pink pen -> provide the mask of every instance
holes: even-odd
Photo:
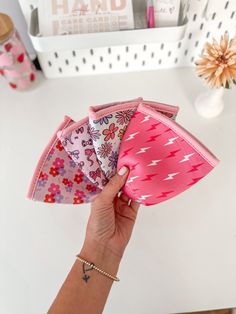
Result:
[[[147,0],[147,20],[148,28],[155,28],[155,22],[154,9],[153,0]]]

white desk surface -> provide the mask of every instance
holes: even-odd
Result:
[[[236,89],[226,92],[225,97],[226,106],[223,115],[213,120],[206,120],[197,115],[193,108],[194,98],[205,89],[200,79],[196,77],[192,69],[176,69],[140,73],[120,74],[52,80],[44,80],[40,75],[40,83],[38,87],[25,93],[21,93],[10,90],[1,78],[0,83],[0,186],[0,243],[1,247],[0,268],[0,314],[41,314],[46,313],[83,243],[89,211],[89,205],[75,206],[53,206],[26,200],[25,195],[38,158],[46,144],[65,114],[77,119],[86,116],[88,105],[130,99],[140,96],[150,100],[156,100],[180,106],[179,122],[195,135],[221,159],[221,163],[209,176],[183,194],[169,201],[153,207],[142,207],[139,212],[132,238],[127,248],[119,270],[120,283],[114,283],[104,313],[109,314],[163,314],[217,308],[236,307],[236,207],[235,203],[236,147],[235,143],[236,129]]]

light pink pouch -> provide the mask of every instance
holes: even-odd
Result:
[[[118,168],[125,166],[129,167],[130,172],[125,185],[123,191],[129,198],[147,206],[157,204],[180,194],[195,184],[204,177],[218,164],[219,160],[191,134],[174,121],[159,113],[149,106],[141,104],[136,112],[133,116],[129,124],[121,144],[118,162]]]
[[[64,149],[60,141],[57,137],[57,133],[69,126],[73,126],[74,121],[67,116],[63,121],[45,149],[39,161],[34,173],[28,193],[28,198],[34,200],[49,203],[55,203],[74,204],[87,203],[91,202],[100,191],[98,187],[93,184],[79,168]]]
[[[141,98],[129,101],[113,103],[104,105],[92,106],[89,109],[89,115],[90,133],[93,140],[93,144],[99,161],[100,161],[101,167],[107,179],[109,179],[115,174],[117,167],[118,156],[121,142],[131,118],[141,103],[150,105],[157,111],[171,118],[175,119],[179,109],[178,107],[163,104],[155,102],[145,101]]]
[[[64,148],[69,155],[76,164],[90,180],[92,182],[97,186],[102,189],[106,185],[108,181],[100,167],[100,164],[97,158],[93,143],[89,130],[89,118],[84,119],[72,125],[57,133],[57,135],[61,142]]]

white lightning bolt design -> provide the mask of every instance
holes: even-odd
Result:
[[[186,155],[185,154],[184,159],[183,159],[179,162],[181,163],[185,162],[189,160],[191,156],[192,156],[196,153],[191,153],[193,154]]]
[[[128,139],[125,140],[128,141],[129,141],[135,138],[136,135],[140,133],[141,132],[137,132],[135,133],[130,135]]]
[[[152,196],[153,195],[145,195],[141,196],[138,200],[139,201],[143,201]]]
[[[179,174],[179,171],[178,173],[174,173],[168,174],[167,178],[166,178],[162,181],[169,180],[173,180],[175,176]]]
[[[151,148],[152,147],[147,147],[145,148],[141,148],[139,152],[135,153],[138,154],[145,153],[147,150]]]
[[[164,146],[172,145],[177,138],[178,140],[178,137],[174,137],[176,138],[172,138],[168,140],[168,141]]]
[[[146,122],[150,120],[150,116],[148,115],[149,116],[145,116],[144,120],[140,122],[142,123]]]
[[[151,162],[148,166],[155,166],[161,161],[163,160],[152,160],[152,164]]]
[[[132,183],[136,178],[137,180],[138,176],[133,176],[135,177],[131,177],[127,182],[128,183]]]

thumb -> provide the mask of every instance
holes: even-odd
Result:
[[[112,202],[117,194],[118,194],[121,188],[122,188],[126,181],[129,170],[127,167],[123,166],[117,173],[118,174],[114,175],[104,188],[100,195],[101,198],[106,202]]]

